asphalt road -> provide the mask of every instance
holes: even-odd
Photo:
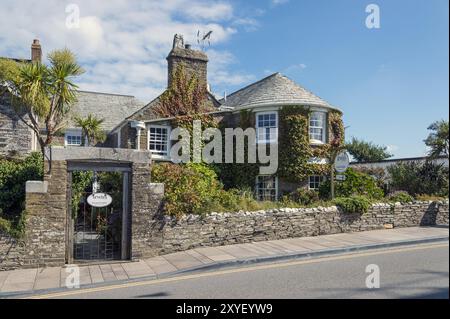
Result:
[[[72,291],[55,295],[48,295],[39,297],[76,298],[231,298],[380,298],[449,298],[449,250],[448,243],[409,247],[395,249],[329,257],[310,260],[300,260],[276,264],[266,264],[185,275],[177,277],[105,287],[99,287],[88,290]],[[380,272],[380,289],[370,289],[366,288],[366,267],[371,264],[378,265]]]

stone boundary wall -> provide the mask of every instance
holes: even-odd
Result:
[[[227,213],[212,213],[204,217],[194,215],[186,216],[178,220],[167,218],[163,231],[163,247],[157,254],[163,254],[186,250],[204,246],[214,246],[298,237],[314,236],[339,233],[364,231],[389,228],[420,226],[429,226],[449,223],[449,201],[443,202],[416,202],[405,204],[374,204],[366,214],[349,214],[343,212],[335,206],[318,208],[276,209],[266,211]]]

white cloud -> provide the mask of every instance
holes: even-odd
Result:
[[[289,2],[289,0],[271,0],[271,3],[276,6],[279,5],[284,4]]]
[[[173,35],[177,33],[183,34],[186,42],[197,44],[197,31],[213,31],[211,39],[212,47],[225,43],[240,29],[246,30],[257,25],[257,21],[245,17],[235,16],[235,7],[226,1],[186,0],[111,0],[107,1],[73,0],[80,8],[80,27],[69,29],[66,25],[67,14],[65,10],[68,2],[57,0],[0,0],[0,28],[5,31],[0,34],[0,56],[27,58],[30,56],[30,44],[35,37],[41,40],[45,56],[51,50],[67,47],[76,53],[80,63],[87,72],[79,80],[80,89],[101,91],[134,95],[147,103],[165,88],[167,80],[167,65],[165,59],[171,48]],[[228,51],[210,51],[209,77],[212,85],[241,84],[252,77],[242,72],[231,72],[229,67],[236,60]]]
[[[386,151],[391,154],[395,153],[399,148],[397,145],[387,145],[386,147]]]
[[[305,64],[301,63],[297,64],[294,64],[289,66],[283,70],[283,73],[289,74],[296,73],[300,72],[307,68],[307,66]]]

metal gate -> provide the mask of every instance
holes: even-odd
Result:
[[[69,263],[76,262],[82,263],[86,262],[129,259],[130,223],[129,196],[131,164],[108,162],[91,162],[68,162],[68,180],[69,190],[67,242],[67,259]]]

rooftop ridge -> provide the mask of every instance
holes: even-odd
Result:
[[[105,95],[118,96],[127,97],[136,98],[135,96],[131,95],[122,94],[112,93],[104,92],[92,91],[82,90],[78,90],[76,91],[81,93],[98,94]]]
[[[281,75],[281,73],[280,72],[276,72],[259,80],[255,82],[251,83],[244,87],[228,95],[227,98],[232,96],[250,87],[258,84],[268,79],[277,75]],[[223,99],[224,98],[220,99],[223,100]]]

